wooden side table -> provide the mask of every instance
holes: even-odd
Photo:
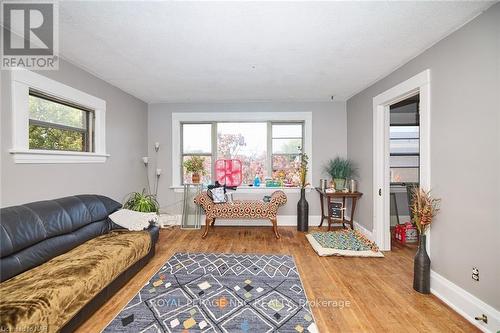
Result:
[[[345,209],[346,199],[351,199],[351,209],[350,220],[345,220],[345,215],[344,213],[341,222],[344,228],[346,223],[350,225],[351,229],[354,229],[353,225],[354,217],[355,210],[357,201],[363,194],[359,192],[338,192],[330,193],[324,192],[320,187],[315,187],[316,191],[320,194],[321,208],[321,222],[318,227],[322,227],[324,219],[327,219],[328,223],[328,230],[330,232],[332,223],[340,222],[335,220],[331,217],[330,210],[330,204],[333,199],[342,199],[343,206]],[[327,212],[326,216],[324,206],[325,198],[327,202]]]

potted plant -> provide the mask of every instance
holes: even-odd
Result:
[[[123,208],[132,210],[140,212],[152,212],[159,213],[159,204],[157,200],[155,195],[151,194],[147,194],[144,189],[142,192],[132,192],[128,197],[126,201],[123,206]]]
[[[324,171],[331,176],[336,190],[343,190],[346,184],[346,180],[351,177],[355,176],[356,172],[356,167],[355,169],[354,164],[351,160],[337,157],[328,161],[324,168]]]
[[[412,219],[416,226],[419,234],[419,247],[414,259],[414,276],[413,289],[421,293],[428,294],[430,293],[430,266],[431,262],[426,250],[426,232],[429,228],[435,216],[439,210],[440,199],[433,198],[430,193],[430,191],[426,191],[418,187],[414,187],[411,191],[411,208]]]
[[[308,231],[308,224],[309,208],[308,203],[305,197],[305,189],[309,184],[307,183],[308,161],[309,159],[307,154],[303,153],[300,156],[300,161],[299,174],[300,178],[299,183],[301,189],[300,194],[301,194],[300,199],[297,205],[297,231]]]
[[[196,184],[200,183],[201,175],[205,175],[205,170],[204,165],[205,159],[204,157],[196,156],[192,156],[192,157],[186,160],[185,160],[183,164],[186,169],[186,171],[192,174],[192,184]]]

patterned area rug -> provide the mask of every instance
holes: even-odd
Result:
[[[370,241],[361,233],[355,230],[348,229],[346,230],[328,232],[313,232],[307,235],[306,237],[315,251],[321,256],[331,256],[335,255],[340,256],[379,257],[385,257],[379,250],[375,243]]]
[[[269,255],[253,255],[194,253],[177,253],[163,266],[105,329],[104,332],[245,332],[259,333],[270,332],[318,332],[297,269],[291,256]]]

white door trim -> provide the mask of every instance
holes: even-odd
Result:
[[[430,70],[428,69],[418,74],[373,98],[373,176],[373,185],[374,193],[373,208],[374,212],[373,221],[373,233],[377,244],[382,251],[389,251],[391,247],[390,234],[390,202],[389,197],[390,181],[389,158],[389,106],[417,93],[420,95],[420,186],[429,191],[431,182],[430,165]],[[428,232],[427,242],[428,250],[430,255],[430,232]],[[381,188],[381,195],[378,194]]]

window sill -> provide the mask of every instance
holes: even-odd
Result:
[[[48,164],[71,163],[104,163],[110,155],[108,154],[83,152],[61,151],[37,150],[22,150],[12,149],[9,151],[13,156],[14,162],[24,164]]]
[[[267,187],[263,186],[257,187],[243,186],[239,186],[234,193],[238,194],[241,193],[259,193],[270,194],[275,191],[280,190],[286,193],[299,193],[301,188],[295,187]],[[183,186],[170,186],[170,189],[173,189],[177,193],[183,193],[184,189]],[[312,187],[307,187],[305,192],[310,192],[312,189]]]

